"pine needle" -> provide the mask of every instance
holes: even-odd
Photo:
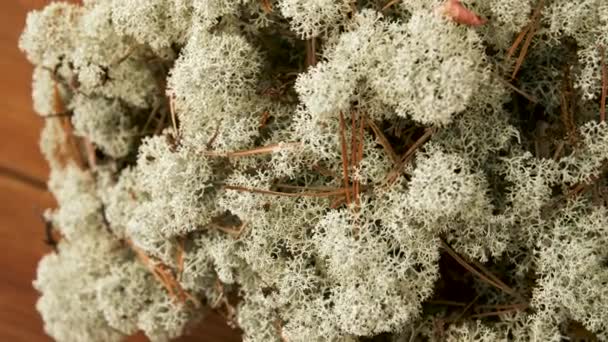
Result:
[[[473,274],[478,277],[482,280],[490,285],[499,289],[506,293],[511,295],[516,296],[516,292],[497,278],[490,273],[485,268],[483,269],[484,273],[480,272],[468,263],[445,242],[446,241],[441,240],[441,244],[444,250],[456,261],[466,269]],[[499,280],[498,282],[494,280],[493,279]]]
[[[538,99],[537,99],[533,96],[525,92],[506,80],[505,80],[501,77],[497,77],[501,83],[502,83],[511,89],[525,98],[529,101],[533,103],[538,103]]]
[[[91,170],[95,170],[97,168],[97,164],[96,149],[94,145],[90,140],[89,138],[83,138],[85,150],[86,150],[87,159],[88,165]]]
[[[184,268],[185,252],[185,242],[184,238],[178,236],[177,241],[177,254],[176,258],[177,268],[177,274],[179,278],[183,272]]]
[[[602,90],[601,99],[600,118],[600,122],[606,122],[606,100],[608,93],[608,71],[605,59],[605,50],[604,46],[600,46],[601,59],[602,77]]]
[[[68,155],[76,164],[81,170],[85,170],[86,165],[80,149],[78,141],[73,132],[73,126],[69,116],[62,116],[60,119],[62,129],[66,138],[67,146],[65,146]],[[53,105],[54,113],[63,113],[67,111],[60,94],[58,81],[52,73],[53,81]]]
[[[288,149],[292,149],[300,146],[300,143],[278,143],[246,150],[238,151],[219,152],[213,151],[202,151],[201,153],[206,156],[217,157],[229,157],[236,158],[264,154],[269,154]]]
[[[434,127],[431,127],[426,129],[425,133],[404,153],[399,162],[387,176],[385,183],[385,185],[390,186],[395,182],[402,170],[411,158],[415,153],[426,141],[430,139],[433,134],[435,134],[436,130]]]
[[[381,11],[384,11],[401,1],[402,0],[391,0],[382,7]]]
[[[516,62],[515,68],[511,76],[512,81],[515,78],[524,61],[527,54],[528,50],[537,31],[541,14],[542,9],[544,5],[544,0],[539,0],[537,7],[535,8],[529,30],[528,30],[526,38]]]
[[[343,176],[344,188],[348,190],[349,184],[348,163],[348,158],[346,145],[345,130],[345,122],[344,117],[342,112],[340,112],[340,136],[341,146],[342,162]],[[346,200],[348,206],[351,202],[350,194],[347,190],[346,195]]]
[[[330,197],[340,195],[348,194],[350,189],[340,189],[332,191],[320,192],[303,192],[293,193],[281,192],[269,190],[229,185],[221,184],[222,187],[227,190],[231,190],[243,192],[247,192],[263,194],[280,196],[293,197]]]
[[[182,287],[173,274],[169,267],[160,261],[149,256],[142,250],[135,246],[131,240],[126,240],[127,245],[132,249],[140,260],[150,271],[154,276],[166,290],[171,298],[180,302],[184,303],[189,300],[197,307],[200,307],[201,303],[194,297],[186,291]]]
[[[478,314],[474,314],[468,317],[473,319],[476,318],[489,317],[493,316],[497,316],[514,312],[522,310],[526,308],[527,306],[525,307],[518,307],[510,309],[496,311],[483,313]]]
[[[528,24],[522,30],[518,35],[515,40],[511,47],[509,49],[507,53],[507,59],[510,59],[513,55],[529,31],[532,25]]]
[[[379,144],[382,146],[394,165],[398,163],[399,159],[397,155],[387,138],[379,127],[371,120],[366,117],[366,121],[367,125],[371,128],[378,139]]]
[[[261,0],[263,11],[267,14],[271,13],[273,9],[272,8],[271,3],[270,5],[270,0]]]

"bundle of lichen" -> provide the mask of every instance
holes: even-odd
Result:
[[[608,339],[607,192],[608,126],[603,122],[608,79],[602,46],[608,45],[608,7],[603,0],[380,1],[316,0],[85,0],[82,6],[55,2],[29,15],[20,45],[35,68],[33,80],[34,108],[47,120],[40,145],[52,168],[49,185],[60,206],[45,215],[63,236],[56,251],[42,259],[35,287],[43,294],[38,304],[47,332],[59,341],[116,340],[142,329],[153,341],[178,337],[211,306],[241,328],[247,341],[348,341],[389,334],[394,340],[424,338],[455,341],[560,340],[575,322],[602,339]],[[463,279],[445,266],[450,259],[470,271]],[[466,294],[450,293],[450,286],[467,287]]]

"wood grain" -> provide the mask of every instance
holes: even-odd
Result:
[[[37,0],[5,0],[0,2],[0,68],[0,103],[1,107],[0,132],[0,166],[0,182],[0,341],[24,342],[53,340],[44,333],[42,321],[34,306],[38,296],[32,285],[39,259],[51,250],[43,242],[44,237],[43,224],[39,215],[43,209],[54,205],[54,201],[49,193],[8,175],[6,169],[26,176],[39,182],[45,182],[48,176],[48,168],[39,151],[38,139],[43,122],[33,112],[31,102],[31,76],[32,68],[17,47],[18,38],[24,26],[27,11],[43,7],[49,1]],[[240,341],[239,334],[225,325],[222,319],[215,314],[210,314],[189,336],[183,337],[178,341]],[[132,341],[146,341],[145,337],[139,335],[128,339]]]

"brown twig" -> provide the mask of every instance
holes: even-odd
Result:
[[[345,122],[344,117],[341,111],[339,115],[340,121],[340,137],[341,147],[342,163],[343,175],[344,189],[348,189],[349,186],[348,159],[346,144],[345,131]],[[350,194],[347,190],[346,195],[346,200],[348,206],[351,202]]]

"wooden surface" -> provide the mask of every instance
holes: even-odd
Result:
[[[30,83],[32,68],[17,47],[18,36],[23,28],[27,11],[44,6],[49,1],[39,0],[0,0],[0,102],[1,106],[0,135],[0,184],[0,341],[20,342],[25,341],[50,341],[43,331],[42,320],[35,309],[35,305],[38,295],[32,286],[38,260],[51,250],[43,244],[43,226],[40,216],[41,211],[54,203],[51,195],[13,177],[7,176],[7,167],[40,182],[45,182],[48,175],[48,168],[39,151],[38,138],[43,122],[32,111]],[[218,316],[211,315],[188,337],[184,337],[179,341],[240,341],[238,334],[226,327]],[[129,340],[146,341],[141,335]]]

